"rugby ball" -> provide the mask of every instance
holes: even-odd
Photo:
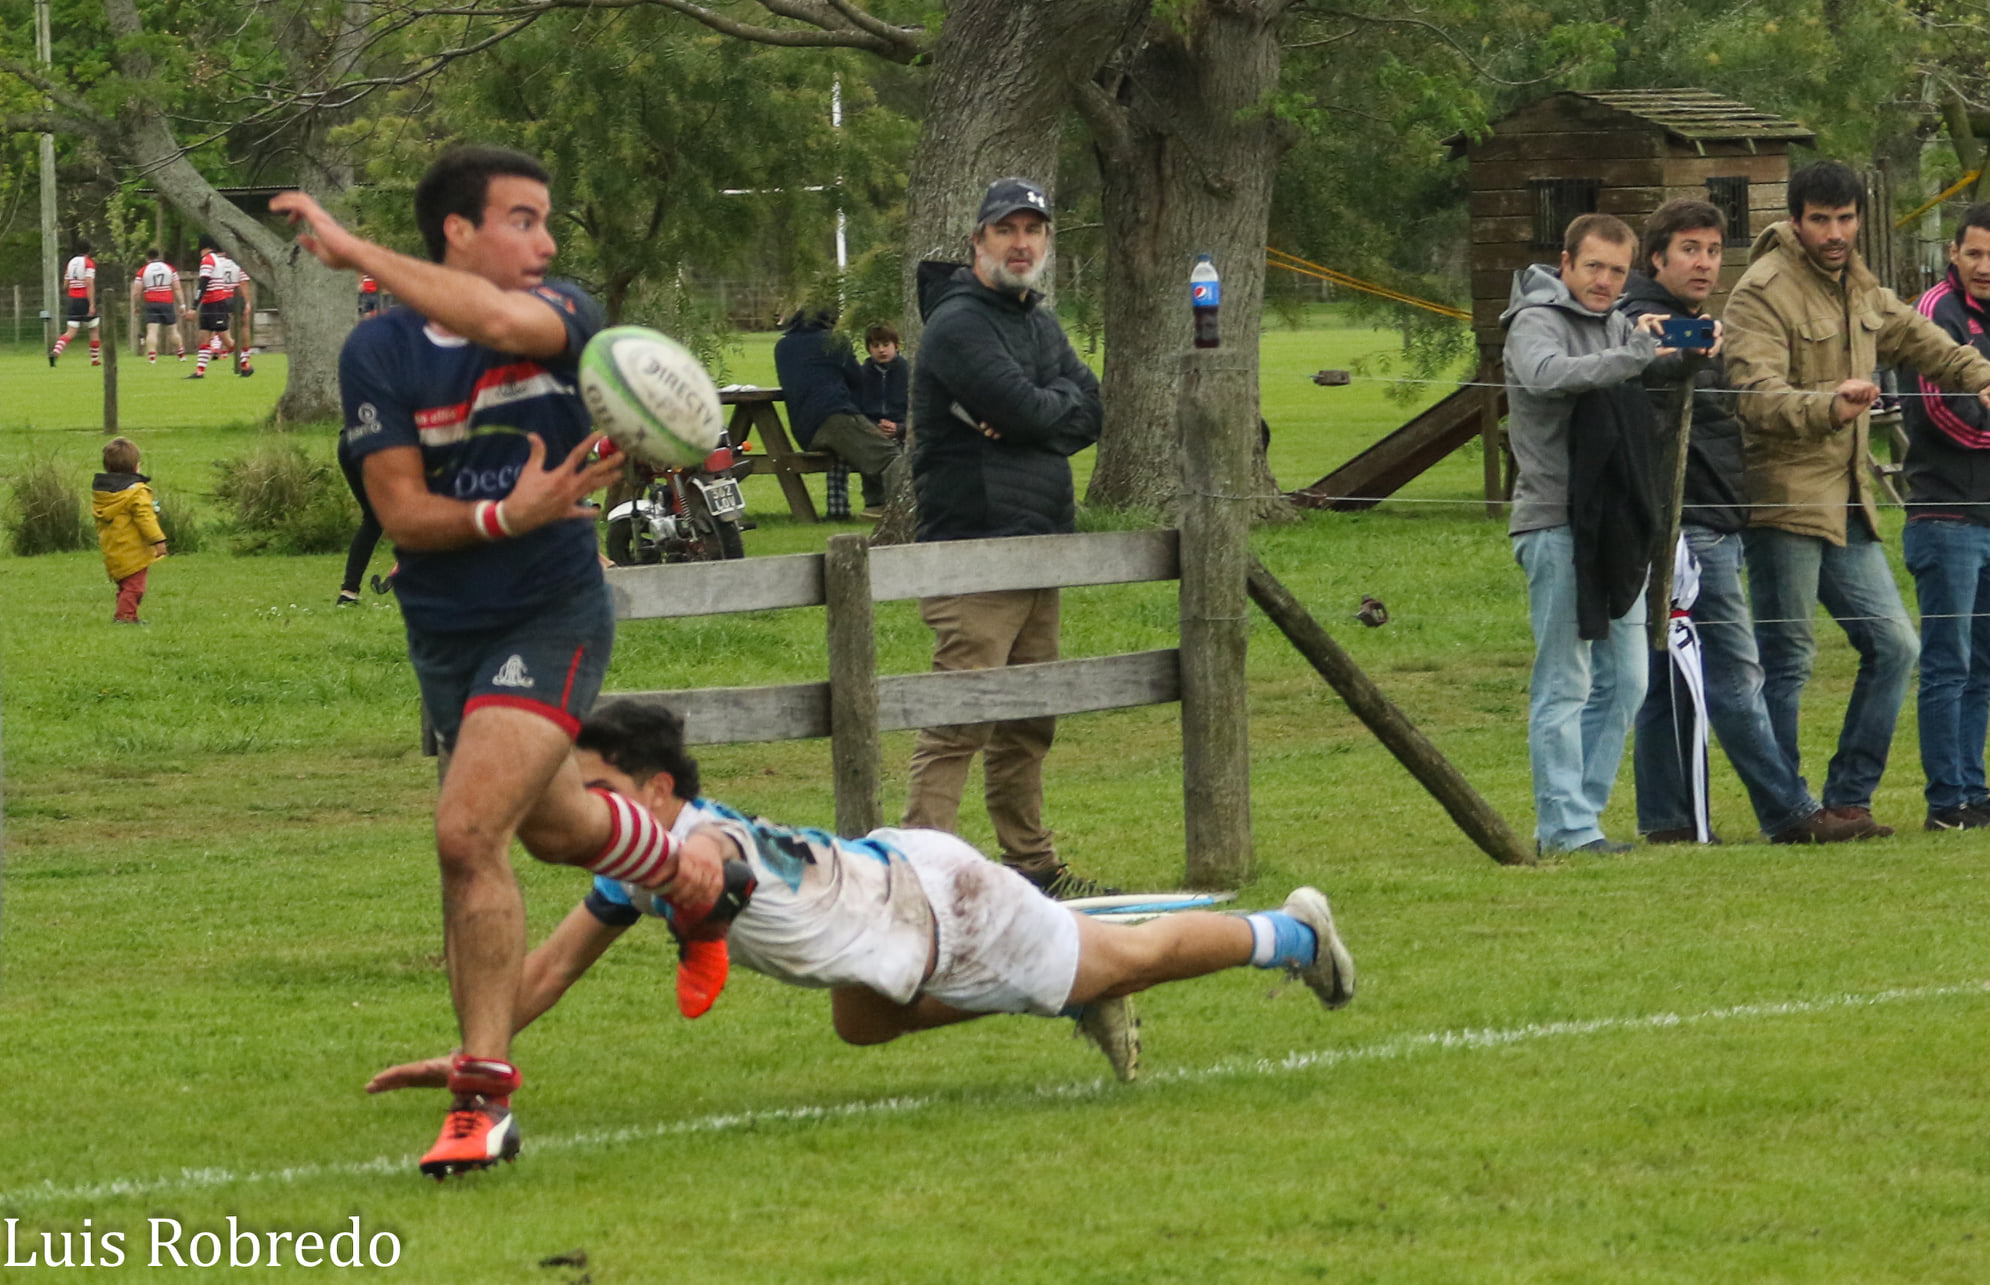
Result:
[[[624,453],[655,467],[684,468],[699,464],[718,444],[724,428],[718,392],[708,373],[684,346],[658,331],[638,326],[618,326],[601,331],[585,346],[578,371],[582,395],[597,427]]]

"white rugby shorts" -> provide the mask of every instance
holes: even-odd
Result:
[[[938,948],[933,972],[919,992],[966,1012],[1056,1015],[1066,1006],[1076,978],[1079,956],[1079,929],[1071,912],[1007,866],[988,859],[958,837],[936,830],[885,829],[873,831],[873,837],[903,853],[916,875],[932,909]]]

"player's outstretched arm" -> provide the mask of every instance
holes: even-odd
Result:
[[[626,926],[605,924],[583,905],[576,906],[547,939],[527,955],[514,1015],[514,1035],[552,1007],[626,930]],[[451,1056],[444,1056],[388,1067],[375,1074],[364,1088],[370,1094],[407,1088],[446,1087],[451,1067]]]
[[[471,341],[502,352],[535,357],[555,357],[567,351],[569,339],[565,323],[553,305],[525,290],[508,290],[470,272],[396,252],[348,232],[310,196],[293,190],[271,198],[270,209],[286,215],[293,226],[304,225],[297,238],[298,244],[330,268],[368,274],[422,316]]]
[[[470,547],[494,538],[480,522],[480,502],[454,499],[428,491],[418,448],[407,446],[382,449],[365,457],[361,472],[367,495],[386,535],[399,547],[421,551],[439,551]],[[600,439],[596,434],[578,444],[560,465],[546,470],[544,441],[538,434],[528,434],[529,453],[511,493],[496,508],[502,537],[514,537],[554,522],[571,519],[593,521],[594,511],[580,504],[590,494],[608,485],[622,470],[619,455],[588,463],[586,458]]]

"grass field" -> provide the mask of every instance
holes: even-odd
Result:
[[[632,932],[564,1005],[519,1040],[525,1155],[518,1165],[437,1188],[411,1170],[438,1123],[437,1094],[361,1095],[371,1070],[452,1044],[427,822],[433,768],[415,752],[416,706],[393,608],[331,609],[340,560],[202,553],[158,566],[143,631],[110,629],[111,592],[95,553],[0,559],[0,665],[6,733],[6,883],[0,941],[0,1218],[17,1220],[6,1280],[155,1278],[150,1219],[222,1236],[218,1281],[285,1275],[227,1265],[229,1218],[243,1231],[392,1234],[399,1262],[363,1272],[411,1282],[1646,1282],[1970,1282],[1990,1277],[1984,1063],[1990,1056],[1990,945],[1981,931],[1990,849],[1979,835],[1923,835],[1911,701],[1877,808],[1903,832],[1889,842],[1803,852],[1760,844],[1734,776],[1717,758],[1714,815],[1728,845],[1500,868],[1476,852],[1260,619],[1250,659],[1256,871],[1242,902],[1274,905],[1298,881],[1326,887],[1361,968],[1360,998],[1341,1014],[1262,974],[1234,972],[1143,996],[1145,1080],[1121,1087],[1065,1023],[1002,1017],[862,1050],[835,1041],[824,997],[742,974],[703,1021],[675,1016],[664,935]],[[1515,825],[1527,829],[1525,594],[1502,532],[1472,503],[1478,462],[1459,457],[1432,471],[1406,503],[1259,532],[1255,548]],[[1129,887],[1173,887],[1181,878],[1180,755],[1172,708],[1065,719],[1049,773],[1047,811],[1073,864]],[[1281,481],[1308,482],[1402,419],[1376,385],[1318,390],[1304,376],[1389,344],[1390,336],[1324,326],[1266,336],[1266,400]],[[609,686],[748,684],[816,676],[823,661],[817,612],[626,626]],[[124,423],[168,494],[207,513],[213,462],[243,451],[279,381],[268,358],[256,379],[185,385],[165,369]],[[31,455],[55,455],[86,481],[98,444],[87,365],[0,354],[0,476]],[[712,795],[800,822],[831,818],[826,744],[711,748],[703,757]],[[1067,655],[1168,645],[1175,613],[1167,586],[1070,592]],[[1806,759],[1818,774],[1852,677],[1851,656],[1827,625],[1807,710]],[[794,526],[756,478],[750,554],[819,548],[831,528]],[[908,605],[880,611],[881,667],[923,669],[929,640]],[[580,879],[519,859],[535,934],[573,904]],[[47,1234],[79,1264],[89,1234],[121,1233],[121,1269],[20,1267]],[[1369,632],[1347,620],[1365,592],[1386,598],[1395,621]],[[887,812],[902,801],[908,738],[887,743]],[[732,378],[767,380],[760,343],[739,356]],[[1627,770],[1608,827],[1633,830]],[[539,1264],[581,1249],[586,1267]]]

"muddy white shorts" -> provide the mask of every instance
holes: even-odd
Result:
[[[982,1013],[1025,1013],[1054,1017],[1065,1007],[1076,978],[1079,955],[1079,931],[1073,914],[1008,867],[988,859],[959,838],[941,831],[882,829],[871,836],[903,854],[917,876],[933,911],[937,951],[933,972],[919,992],[963,1011]]]

